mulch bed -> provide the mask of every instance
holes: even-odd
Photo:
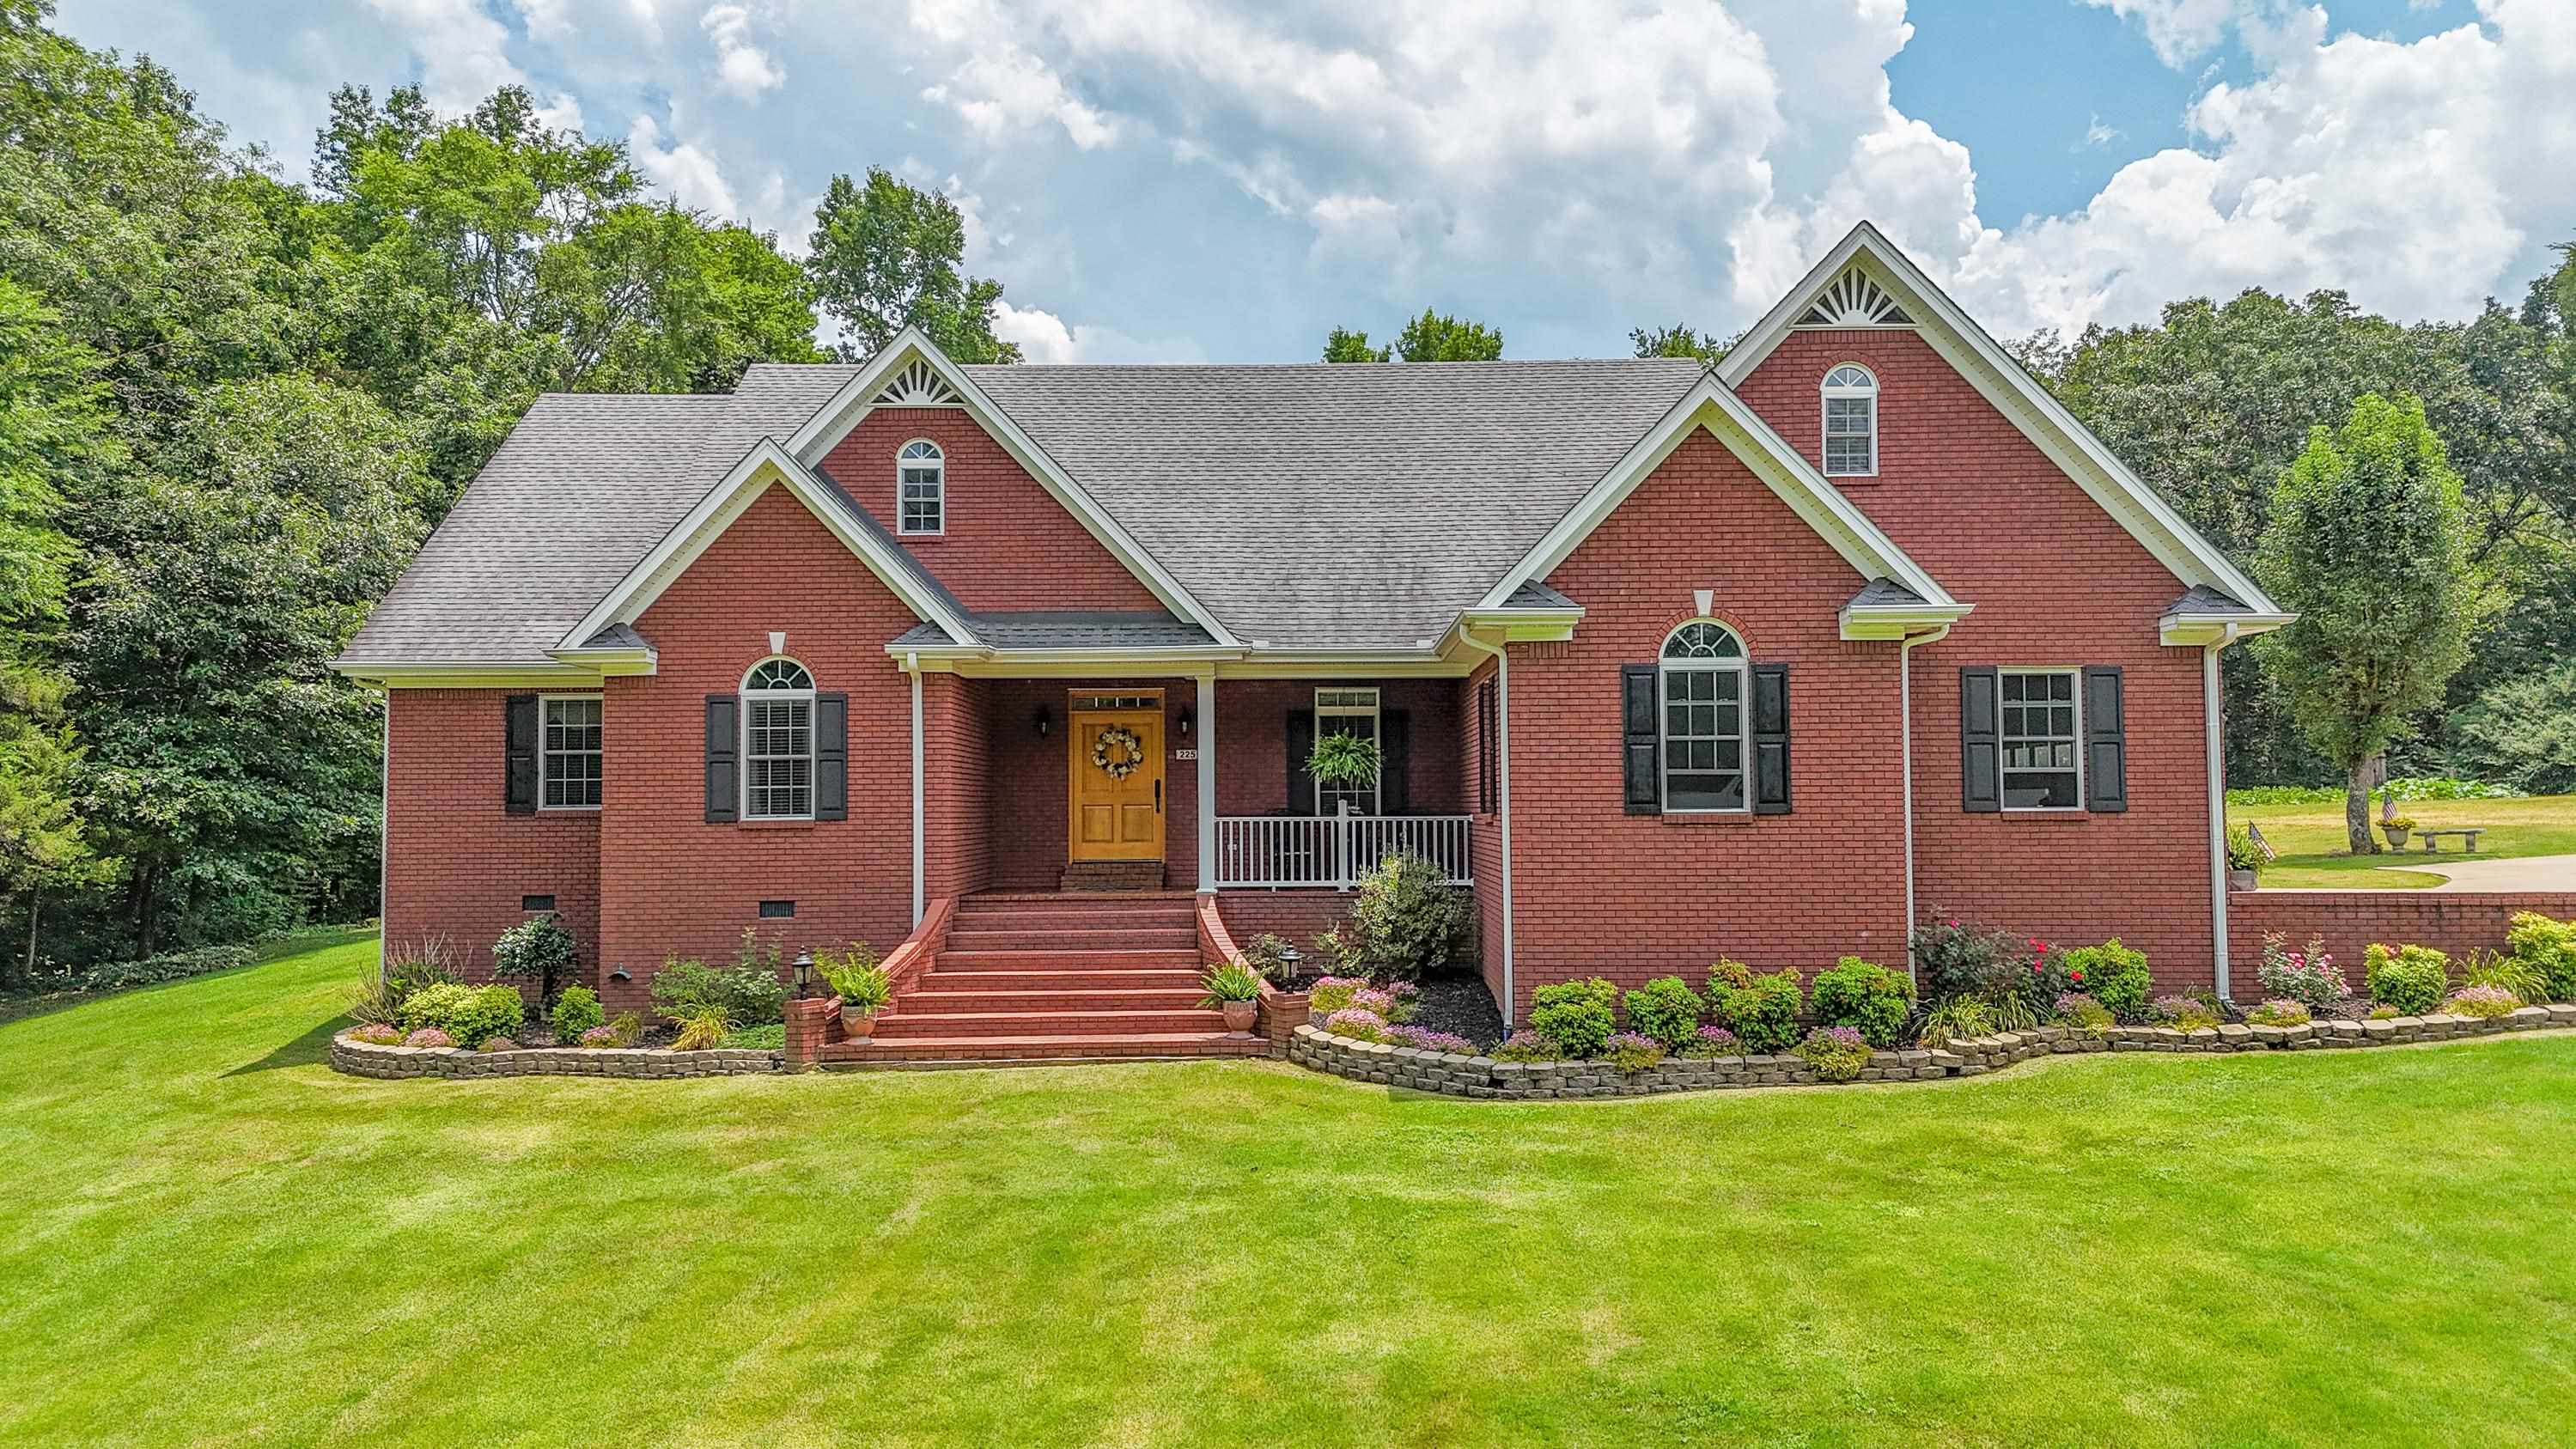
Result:
[[[1408,1025],[1456,1034],[1487,1048],[1503,1039],[1502,1020],[1496,1002],[1479,975],[1433,977],[1419,983],[1421,993],[1415,1014]]]

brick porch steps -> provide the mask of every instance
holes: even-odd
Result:
[[[1186,922],[1176,926],[1083,925],[1079,926],[988,928],[980,926],[951,926],[945,950],[963,953],[1036,950],[1065,951],[1151,947],[1158,949],[1196,950],[1195,928]]]
[[[1195,944],[1187,948],[1107,949],[1061,950],[1039,949],[990,950],[967,952],[941,951],[934,967],[939,972],[1057,970],[1196,970],[1201,956]]]
[[[1160,988],[1095,987],[1083,973],[1060,973],[1056,981],[1071,980],[1081,985],[1044,984],[1013,989],[986,989],[986,982],[970,976],[955,979],[925,978],[927,985],[904,994],[905,1012],[928,1014],[1077,1011],[1196,1011],[1203,992],[1194,985]]]
[[[1215,1033],[1223,1030],[1221,1013],[1192,1007],[1127,1009],[1070,1009],[1058,1004],[1030,1010],[981,1012],[941,1011],[915,1013],[904,1009],[912,994],[908,992],[895,1011],[878,1017],[874,1030],[877,1040],[995,1036],[1045,1037],[1071,1035],[1108,1036],[1200,1031]]]
[[[977,969],[953,971],[944,958],[937,971],[923,978],[912,991],[1019,993],[1055,991],[1126,991],[1187,992],[1194,1001],[1200,993],[1201,971],[1194,966],[1159,969],[1098,968],[1061,970]]]
[[[858,1069],[873,1065],[942,1065],[985,1066],[1009,1063],[1043,1064],[1268,1056],[1270,1044],[1258,1037],[1235,1037],[1223,1033],[1177,1032],[1010,1037],[912,1038],[891,1041],[881,1038],[868,1043],[834,1042],[822,1047],[821,1062],[826,1069]]]

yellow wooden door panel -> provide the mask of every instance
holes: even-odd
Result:
[[[1159,860],[1164,850],[1164,762],[1160,711],[1123,710],[1073,713],[1069,730],[1069,855],[1072,860]],[[1138,741],[1132,753],[1120,742],[1103,751],[1103,733],[1121,729]],[[1121,779],[1098,763],[1103,752],[1116,764],[1132,760],[1134,765]]]

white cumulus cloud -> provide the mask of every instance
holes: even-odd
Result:
[[[723,3],[710,6],[701,16],[701,26],[716,51],[719,84],[728,91],[747,99],[783,85],[786,75],[752,38],[750,11],[742,4]]]
[[[683,205],[707,211],[722,219],[738,219],[743,211],[712,150],[696,142],[665,136],[659,123],[650,114],[639,114],[632,122],[629,134],[630,148],[638,168]]]

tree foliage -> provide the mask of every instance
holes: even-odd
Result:
[[[1634,356],[1638,358],[1695,358],[1713,365],[1721,360],[1744,334],[1740,331],[1722,340],[1715,333],[1701,333],[1685,325],[1677,324],[1663,327],[1630,329],[1630,337]]]
[[[1372,346],[1367,332],[1336,327],[1328,334],[1321,360],[1327,363],[1374,363],[1391,361],[1392,346]]]
[[[2437,700],[2462,661],[2479,594],[2461,502],[2462,486],[2416,400],[2365,394],[2339,429],[2313,428],[2306,448],[2276,488],[2257,563],[2266,589],[2299,619],[2260,641],[2260,651],[2294,704],[2301,724],[2324,755],[2345,771],[2350,782],[2347,818],[2354,853],[2376,850],[2367,815],[2371,762]]]
[[[940,192],[912,187],[882,168],[870,168],[863,184],[835,175],[817,212],[808,265],[824,310],[850,333],[840,350],[845,360],[862,360],[880,350],[906,327],[917,327],[948,356],[961,363],[1015,363],[1023,360],[1018,345],[999,339],[993,332],[1003,285],[963,273],[964,220],[956,205]]]
[[[1336,327],[1328,335],[1321,360],[1330,363],[1372,363],[1399,359],[1408,362],[1492,361],[1503,356],[1502,332],[1484,324],[1428,309],[1408,321],[1392,344],[1372,345],[1368,332]]]

